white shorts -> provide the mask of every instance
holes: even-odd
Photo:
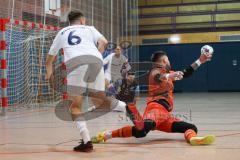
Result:
[[[96,91],[105,91],[105,82],[104,73],[104,69],[102,68],[98,74],[95,81],[89,83],[84,81],[84,77],[88,67],[87,65],[82,65],[84,66],[81,66],[76,69],[69,74],[68,73],[67,80],[67,86],[68,84],[67,90],[70,95],[74,95],[74,96],[78,95],[82,93],[78,92],[79,88],[88,89]]]

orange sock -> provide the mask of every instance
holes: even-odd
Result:
[[[189,142],[192,137],[196,137],[197,135],[195,131],[191,129],[189,129],[184,133],[186,141]]]
[[[137,129],[140,130],[144,128],[144,121],[142,116],[139,112],[135,104],[133,103],[129,104],[127,106],[127,111],[130,115],[130,118],[134,124]]]
[[[128,137],[132,137],[132,126],[125,126],[125,127],[112,131],[112,138],[123,137],[123,138]]]

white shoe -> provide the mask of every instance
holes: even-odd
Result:
[[[90,112],[94,111],[96,108],[97,107],[93,106],[87,109],[89,110],[86,111]]]
[[[126,103],[119,100],[118,103],[117,107],[113,109],[113,111],[120,112],[126,112]]]

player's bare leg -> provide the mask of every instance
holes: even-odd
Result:
[[[96,107],[97,108],[106,108],[106,109],[110,107],[111,103],[109,99],[107,99],[105,92],[104,92],[98,91],[100,92],[91,92],[89,93],[89,97],[91,97],[91,99]]]
[[[107,93],[99,91],[101,92],[90,92],[89,95],[91,99],[92,103],[93,101],[94,106],[93,106],[87,110],[89,111],[93,111],[97,109],[113,110],[111,109],[116,108],[124,108],[126,111],[126,103],[123,102],[112,97],[106,96],[106,94]]]
[[[98,105],[99,106],[101,106],[99,105],[103,103],[102,99],[96,98],[96,95],[94,98],[94,94],[91,98],[91,100],[93,104],[93,106],[91,106],[88,110],[88,111],[92,111],[96,109]],[[110,84],[110,83],[106,78],[105,81],[105,87],[106,91],[107,89]],[[101,92],[100,95],[103,95]]]
[[[72,103],[70,107],[71,112],[74,116],[75,113],[77,115],[81,113],[82,106],[83,96],[69,96],[69,100],[72,100]]]
[[[77,127],[79,130],[80,134],[82,138],[82,142],[78,146],[74,147],[74,151],[85,152],[89,152],[93,150],[93,146],[90,138],[89,131],[87,128],[86,122],[84,121],[79,120],[77,114],[78,116],[81,112],[82,106],[83,96],[70,96],[69,99],[72,100],[72,103],[69,109],[70,109],[73,121],[75,122]]]
[[[88,152],[93,150],[93,148],[89,134],[89,132],[86,126],[86,122],[81,119],[84,117],[78,116],[82,114],[81,110],[83,98],[83,96],[70,96],[69,98],[72,102],[70,106],[71,115],[73,120],[76,122],[77,126],[77,127],[80,131],[81,137],[82,135],[83,140],[80,145],[74,148],[75,151]],[[112,99],[111,98],[106,96],[104,92],[98,91],[100,92],[89,92],[89,95],[91,99],[96,106],[96,110],[97,109],[109,110],[111,106],[113,106],[115,105]],[[95,114],[94,113],[90,113],[89,116],[95,116]],[[116,100],[115,104],[117,102]]]

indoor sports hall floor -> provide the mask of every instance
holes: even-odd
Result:
[[[129,139],[114,139],[105,144],[96,144],[94,152],[90,153],[77,153],[72,151],[72,148],[78,144],[79,135],[77,130],[71,122],[64,122],[56,118],[52,108],[45,107],[40,109],[35,109],[9,113],[7,117],[0,117],[0,160],[27,160],[31,159],[38,160],[53,160],[98,159],[111,160],[115,159],[120,160],[132,160],[136,159],[157,160],[170,160],[174,159],[181,160],[185,160],[189,159],[194,160],[240,160],[240,93],[181,93],[176,94],[175,107],[175,116],[181,117],[185,120],[195,123],[199,129],[199,134],[216,134],[216,143],[210,146],[191,146],[185,142],[182,134],[168,134],[161,132],[151,132],[146,138],[140,139],[131,138]],[[131,124],[130,121],[126,121],[124,114],[116,113],[110,113],[100,118],[87,122],[92,135],[101,130],[118,128],[126,124]],[[143,110],[145,98],[141,98],[138,106]]]

